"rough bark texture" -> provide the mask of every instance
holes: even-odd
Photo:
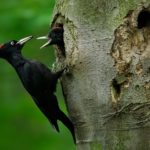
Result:
[[[146,150],[150,149],[150,121],[150,66],[150,27],[148,26],[139,29],[137,19],[142,9],[150,11],[150,0],[145,1],[139,0],[73,0],[57,0],[55,8],[54,15],[59,14],[55,18],[55,22],[60,22],[64,24],[64,36],[66,55],[66,59],[57,51],[58,65],[69,65],[70,73],[62,78],[62,84],[66,102],[70,116],[75,126],[77,143],[77,150],[98,150],[102,149],[109,150]]]

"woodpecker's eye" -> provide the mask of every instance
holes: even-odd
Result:
[[[13,41],[12,40],[10,44],[13,46],[15,45],[15,42]]]

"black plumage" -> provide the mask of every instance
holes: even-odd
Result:
[[[13,67],[16,71],[25,88],[32,97],[34,101],[38,107],[48,119],[58,132],[59,132],[59,128],[56,120],[60,120],[70,131],[73,137],[73,138],[75,142],[74,128],[72,123],[68,117],[61,111],[58,105],[57,99],[55,95],[57,81],[62,75],[64,71],[64,69],[61,70],[55,73],[54,73],[43,64],[39,62],[31,60],[28,60],[23,57],[21,53],[21,50],[26,42],[32,38],[32,36],[21,39],[21,40],[17,41],[13,40],[0,46],[0,58],[3,58],[9,62]]]

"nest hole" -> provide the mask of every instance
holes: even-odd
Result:
[[[120,95],[121,92],[121,88],[120,83],[119,85],[116,79],[113,79],[112,84],[113,88],[114,88],[117,95]]]
[[[139,14],[137,20],[138,27],[137,25],[138,29],[141,29],[145,27],[150,27],[150,11],[146,10],[142,10]]]

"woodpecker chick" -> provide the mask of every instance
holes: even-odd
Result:
[[[0,45],[0,58],[2,58],[8,61],[16,71],[25,89],[26,89],[33,99],[35,103],[47,118],[51,124],[55,127],[55,128],[59,133],[59,128],[56,120],[60,120],[70,131],[73,137],[73,138],[75,142],[74,127],[72,123],[68,117],[61,111],[58,105],[57,98],[55,95],[57,81],[62,75],[65,69],[63,69],[55,73],[54,73],[43,64],[39,62],[31,60],[26,59],[22,56],[21,51],[25,43],[31,39],[32,39],[32,36],[29,36],[18,41],[14,40],[13,40],[2,45]]]
[[[48,35],[36,38],[39,40],[40,39],[44,39],[48,40],[45,44],[40,47],[41,49],[50,45],[57,45],[60,50],[61,50],[63,55],[65,56],[65,52],[64,43],[63,36],[64,30],[62,25],[58,25],[52,28],[52,29],[48,34]]]

